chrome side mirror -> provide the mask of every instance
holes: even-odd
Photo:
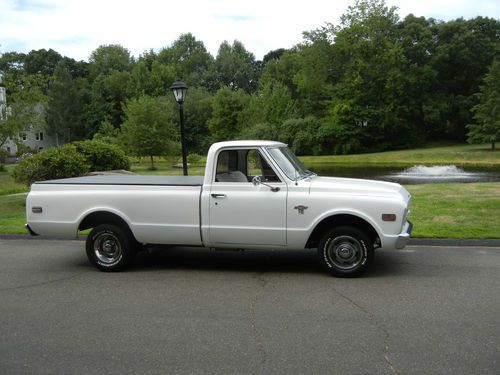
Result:
[[[253,185],[256,186],[262,183],[262,181],[261,176],[254,176],[252,180]]]
[[[262,182],[262,176],[254,176],[252,180],[253,185],[256,186],[260,185],[261,184],[269,188],[270,188],[270,190],[274,192],[277,192],[281,189],[278,187],[274,187],[266,183]]]

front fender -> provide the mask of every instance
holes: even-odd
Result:
[[[373,227],[379,237],[381,237],[383,232],[378,224],[369,216],[362,212],[358,210],[345,208],[339,208],[337,209],[329,210],[316,217],[312,224],[307,230],[309,237],[316,227],[322,222],[326,219],[334,216],[341,215],[349,215],[357,217],[365,221]]]

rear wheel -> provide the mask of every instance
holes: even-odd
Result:
[[[373,259],[373,245],[364,232],[356,228],[348,226],[342,226],[327,231],[320,240],[318,248],[318,255],[321,265],[332,275],[338,277],[355,277],[360,275],[367,270]]]
[[[103,224],[94,228],[87,237],[86,246],[86,250],[87,256],[90,262],[101,271],[106,271],[110,272],[123,270],[132,263],[136,253],[135,248],[135,240],[130,232],[114,224]]]

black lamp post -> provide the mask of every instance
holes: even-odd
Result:
[[[185,142],[185,137],[183,109],[183,105],[187,93],[188,87],[183,81],[177,80],[172,85],[170,88],[172,91],[175,99],[179,105],[180,121],[181,143],[182,149],[183,171],[183,175],[186,176],[188,175],[187,164],[187,160]]]

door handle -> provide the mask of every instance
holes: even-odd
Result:
[[[226,194],[212,194],[210,195],[214,198],[226,198]]]

